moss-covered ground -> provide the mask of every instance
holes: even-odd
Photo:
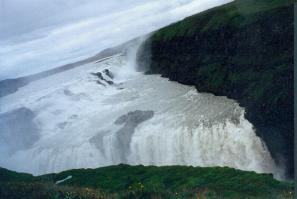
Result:
[[[131,199],[136,198],[185,199],[199,198],[212,199],[218,198],[227,199],[243,199],[247,198],[254,199],[276,199],[280,198],[289,199],[293,198],[293,184],[288,182],[283,182],[275,180],[270,174],[260,174],[223,167],[204,168],[198,167],[176,166],[159,167],[151,166],[137,166],[120,165],[94,169],[81,169],[71,170],[55,174],[49,174],[35,177],[31,175],[13,172],[5,169],[0,169],[0,198],[10,199],[14,199],[65,198],[71,199],[120,198],[124,198]],[[73,177],[57,185],[54,183],[69,176]]]

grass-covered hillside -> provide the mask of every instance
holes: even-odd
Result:
[[[218,198],[223,199],[243,199],[247,198],[252,199],[293,199],[293,184],[286,182],[281,182],[274,179],[268,174],[257,174],[254,172],[247,172],[224,167],[205,168],[180,166],[162,167],[152,167],[119,165],[96,169],[83,169],[71,170],[56,174],[51,174],[35,177],[31,175],[13,172],[5,169],[0,169],[0,198],[11,199],[60,199],[64,198],[71,199],[111,199],[115,198],[140,199],[195,199],[199,198],[208,199],[214,199]],[[56,182],[68,178],[68,180],[55,184]]]
[[[293,0],[235,0],[234,2],[200,13],[164,28],[156,32],[148,39],[139,52],[139,63],[144,67],[149,67],[149,73],[159,73],[173,81],[177,81],[184,84],[195,85],[199,92],[209,92],[218,95],[227,96],[238,101],[240,105],[246,108],[246,118],[253,123],[259,136],[263,138],[274,158],[280,165],[286,165],[287,174],[292,177],[293,173],[293,20]]]

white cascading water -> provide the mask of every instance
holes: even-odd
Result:
[[[280,176],[280,172],[260,138],[256,136],[251,123],[244,118],[244,110],[233,100],[204,93],[197,92],[195,88],[170,81],[157,75],[145,75],[136,71],[134,62],[136,51],[134,47],[131,54],[114,56],[109,59],[95,63],[88,64],[33,82],[10,95],[0,98],[0,122],[3,127],[0,131],[0,166],[13,170],[32,173],[36,175],[76,168],[92,168],[123,163],[135,165],[139,164],[148,165],[182,165],[205,166],[227,166],[245,170],[251,170],[262,173],[273,173],[276,177]]]

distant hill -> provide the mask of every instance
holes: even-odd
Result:
[[[118,46],[106,49],[95,55],[86,59],[72,63],[57,67],[56,68],[45,71],[35,74],[17,78],[13,79],[7,79],[0,81],[0,98],[15,92],[20,88],[34,81],[50,76],[81,66],[85,64],[97,61],[100,61],[110,57],[111,56],[121,53],[125,53],[125,50],[135,43],[140,38],[136,38]]]

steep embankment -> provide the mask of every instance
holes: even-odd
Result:
[[[229,97],[237,100],[246,110],[246,118],[253,123],[259,136],[263,138],[276,161],[281,165],[285,163],[288,175],[293,176],[293,1],[275,0],[263,0],[259,1],[249,0],[237,0],[237,1],[206,11],[164,28],[154,33],[145,43],[139,54],[139,63],[144,67],[149,67],[149,73],[160,73],[164,76],[184,84],[195,85],[200,92],[208,92]]]
[[[241,171],[229,168],[219,168],[221,167],[207,168],[178,166],[166,167],[153,167],[119,165],[96,169],[82,169],[66,171],[58,174],[51,174],[35,177],[31,175],[13,172],[5,169],[0,169],[0,198],[11,199],[32,198],[30,199],[48,198],[95,199],[100,198],[104,199],[121,198],[133,199],[134,198],[160,198],[167,199],[178,198],[182,199],[193,198],[203,198],[210,199],[214,198],[231,199],[233,198],[266,199],[276,198],[289,199],[293,198],[293,184],[279,181],[272,178],[272,175],[264,174],[258,174],[251,172]]]

